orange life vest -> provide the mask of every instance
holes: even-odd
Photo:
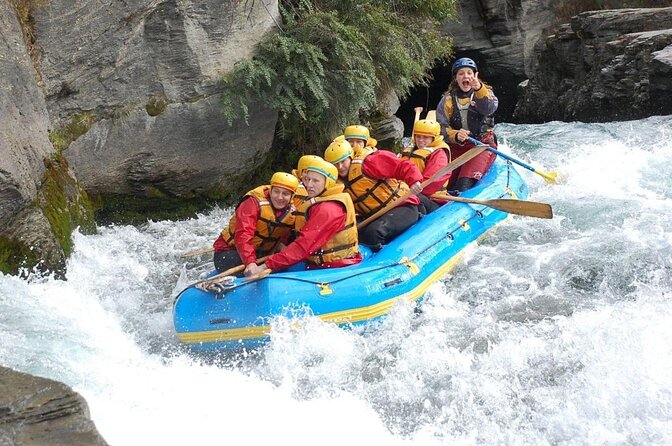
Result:
[[[316,204],[327,201],[334,201],[340,203],[345,207],[346,213],[346,220],[345,227],[337,233],[322,247],[317,252],[313,253],[309,256],[308,261],[318,265],[325,263],[348,258],[353,257],[359,253],[358,240],[355,211],[352,200],[348,194],[343,191],[343,184],[338,184],[326,190],[320,195],[316,197],[308,199],[301,204],[297,210],[297,216],[295,222],[296,231],[299,231],[306,224],[309,208]]]
[[[258,255],[266,255],[272,252],[276,247],[282,238],[288,234],[293,229],[295,217],[293,205],[290,203],[284,213],[277,217],[274,209],[271,204],[269,197],[271,185],[262,185],[246,193],[241,202],[248,197],[253,197],[259,203],[260,213],[257,223],[254,237],[251,242],[255,246]],[[231,246],[235,246],[234,240],[234,236],[237,223],[237,219],[235,213],[229,223],[228,227],[223,230],[221,234],[224,241]]]

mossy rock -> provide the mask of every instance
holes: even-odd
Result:
[[[0,272],[6,274],[16,274],[22,267],[31,268],[39,263],[40,259],[35,251],[30,249],[29,247],[17,240],[4,237],[0,237]]]
[[[82,233],[95,233],[96,229],[93,206],[87,195],[70,173],[67,162],[62,155],[56,154],[50,159],[45,160],[46,172],[35,204],[40,207],[48,220],[55,236],[67,257],[72,251],[73,246],[71,234],[74,229],[78,227]]]
[[[163,95],[155,95],[148,98],[145,108],[148,115],[153,116],[157,116],[165,111],[169,103],[167,98]]]
[[[115,223],[136,225],[143,224],[150,220],[154,221],[165,220],[177,220],[194,217],[197,213],[207,211],[217,205],[222,206],[228,206],[235,205],[242,195],[257,185],[264,184],[268,181],[274,171],[270,166],[277,163],[276,153],[266,153],[251,161],[251,165],[256,166],[250,171],[238,174],[229,178],[224,187],[216,186],[195,196],[183,197],[175,196],[156,186],[148,184],[144,185],[142,194],[100,194],[90,195],[95,211],[96,221],[100,224],[110,224]],[[289,171],[287,166],[283,164],[282,169]],[[286,160],[286,156],[281,157]]]

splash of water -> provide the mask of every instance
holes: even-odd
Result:
[[[431,288],[420,315],[409,305],[399,304],[387,320],[364,327],[345,331],[306,316],[298,324],[279,319],[273,325],[272,343],[259,353],[235,356],[197,356],[181,348],[173,334],[171,313],[174,291],[197,276],[208,257],[179,261],[180,253],[209,246],[232,211],[218,209],[182,222],[149,222],[141,227],[109,226],[92,236],[74,235],[75,251],[68,264],[67,281],[35,276],[26,280],[0,275],[0,364],[63,381],[86,397],[93,418],[108,443],[124,445],[206,443],[223,437],[225,442],[316,444],[368,443],[381,444],[672,444],[672,300],[672,232],[672,118],[656,117],[627,123],[515,125],[498,125],[502,150],[545,170],[557,170],[565,181],[551,186],[531,172],[523,171],[534,200],[552,203],[556,216],[552,221],[513,217],[479,245],[469,247],[457,269]]]

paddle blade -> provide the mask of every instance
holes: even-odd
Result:
[[[553,213],[552,208],[549,204],[545,203],[521,200],[509,199],[492,199],[490,200],[484,200],[482,203],[488,206],[511,214],[521,215],[538,218],[551,219],[553,218]]]
[[[535,172],[544,178],[546,182],[550,184],[554,184],[557,183],[558,177],[558,173],[553,171],[549,172],[545,172],[537,169]]]

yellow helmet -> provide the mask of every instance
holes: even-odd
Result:
[[[440,124],[435,121],[426,119],[422,119],[415,122],[413,128],[413,135],[430,136],[436,138],[440,133]]]
[[[299,184],[299,180],[293,175],[288,173],[282,172],[277,172],[272,175],[270,183],[271,183],[271,187],[280,187],[289,190],[293,193],[295,192]]]
[[[340,141],[335,141],[330,144],[325,151],[324,155],[324,159],[330,163],[335,164],[340,162],[349,157],[352,157],[354,152],[352,147],[348,141],[344,140],[338,140]]]
[[[299,158],[299,159],[296,171],[297,171],[298,177],[300,177],[308,164],[312,161],[316,159],[320,159],[322,158],[316,155],[304,155]]]
[[[317,156],[316,159],[312,160],[306,165],[305,170],[315,172],[322,175],[326,177],[325,187],[328,189],[334,186],[338,178],[338,169],[332,164]]]
[[[360,125],[350,125],[344,129],[344,135],[345,139],[361,139],[365,141],[369,140],[370,134],[369,130],[367,127]]]

